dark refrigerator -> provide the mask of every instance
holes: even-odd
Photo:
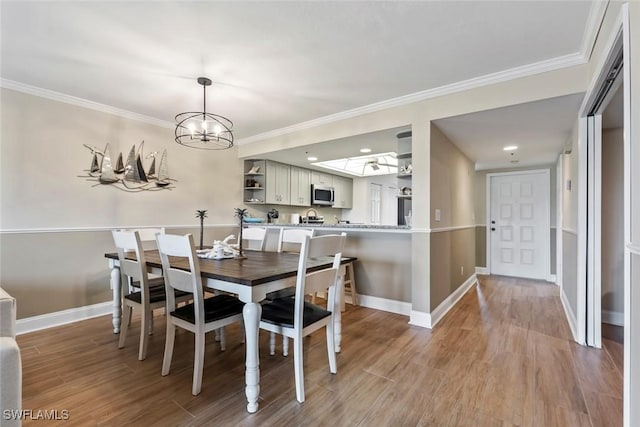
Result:
[[[411,214],[412,208],[412,202],[411,198],[405,197],[399,197],[397,203],[398,201],[398,205],[397,224],[400,225],[412,225],[407,223],[407,217],[411,217],[412,213]]]

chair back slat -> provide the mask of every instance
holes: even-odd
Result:
[[[141,283],[141,287],[146,287],[148,282],[148,276],[146,268],[146,260],[138,232],[120,231],[115,230],[112,234],[118,255],[121,275],[123,279],[130,278]],[[135,254],[136,260],[127,259],[127,254],[132,252]]]
[[[167,298],[167,306],[170,313],[176,310],[175,302],[174,289],[192,293],[196,323],[197,324],[204,325],[204,297],[200,273],[199,264],[197,261],[193,236],[189,234],[183,236],[166,234],[159,234],[155,236],[162,264]],[[189,267],[188,271],[183,268],[178,268],[172,265],[170,257],[177,257],[188,260]]]
[[[243,234],[243,247],[247,249],[263,251],[264,249],[266,233],[266,228],[260,227],[247,227],[242,230]],[[244,242],[248,243],[248,246],[244,246]]]
[[[282,228],[279,235],[278,252],[288,251],[289,252],[300,252],[302,243],[304,242],[306,236],[313,237],[315,229],[302,229],[298,228],[290,229]]]
[[[335,287],[337,283],[340,264],[342,253],[346,239],[346,232],[339,235],[332,235],[313,237],[305,236],[299,259],[296,283],[296,291],[294,313],[294,326],[298,331],[302,331],[304,304],[304,298],[305,294],[328,290],[327,310],[333,313],[335,305]],[[333,260],[332,267],[327,269],[311,273],[307,273],[307,264],[309,259],[327,256],[332,256]]]
[[[307,274],[305,280],[305,292],[308,294],[313,294],[313,293],[326,291],[329,287],[335,283],[335,279],[337,275],[339,270],[332,268],[327,269],[310,273]]]

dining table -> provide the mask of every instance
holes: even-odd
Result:
[[[246,352],[245,389],[247,401],[247,411],[254,414],[258,409],[258,399],[260,391],[259,350],[259,326],[262,310],[261,303],[265,298],[267,293],[295,286],[298,268],[299,254],[293,253],[244,250],[245,258],[210,259],[198,258],[203,286],[209,289],[236,294],[244,304],[243,312]],[[114,301],[113,320],[114,333],[119,333],[121,320],[123,291],[117,253],[105,253],[111,270],[110,281]],[[338,353],[341,348],[341,312],[340,308],[343,289],[344,266],[355,261],[355,257],[343,257],[341,261],[342,266],[337,285],[334,312],[335,349]],[[162,265],[158,250],[146,250],[145,255],[147,267],[151,273],[162,274]],[[308,260],[307,273],[332,267],[333,257],[322,257]],[[131,252],[127,257],[135,260],[135,253]],[[184,268],[188,269],[188,263],[184,262]]]

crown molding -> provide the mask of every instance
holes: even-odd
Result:
[[[438,97],[504,82],[537,74],[574,66],[585,64],[587,61],[582,53],[571,54],[510,69],[446,85],[435,88],[398,97],[315,119],[286,127],[244,138],[238,140],[236,145],[244,145],[276,137],[351,118],[392,108],[402,106]]]
[[[609,0],[605,1],[593,1],[592,4],[583,36],[581,49],[580,49],[586,61],[590,60],[605,14],[609,4]]]
[[[0,87],[44,98],[89,109],[153,125],[165,128],[174,128],[176,124],[159,119],[103,104],[77,97],[29,85],[8,79],[0,78]]]

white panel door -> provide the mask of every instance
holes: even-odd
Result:
[[[543,171],[522,172],[511,174],[498,174],[490,176],[490,207],[489,218],[490,252],[490,269],[492,274],[541,279],[547,280],[550,249],[550,215],[549,172]]]

